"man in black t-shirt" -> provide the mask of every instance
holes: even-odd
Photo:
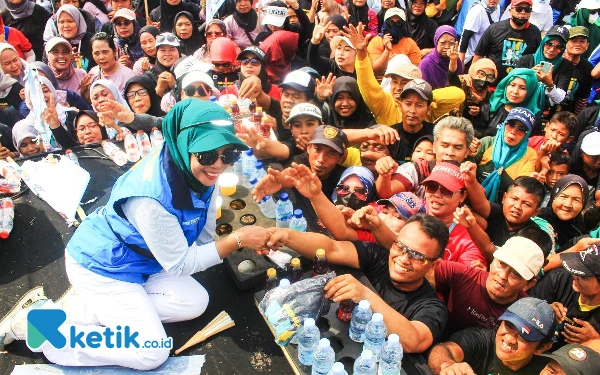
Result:
[[[514,302],[499,319],[501,323],[496,331],[482,328],[469,328],[451,335],[450,340],[434,347],[429,356],[429,366],[435,374],[446,375],[457,374],[476,375],[538,375],[549,360],[539,356],[551,347],[551,340],[556,324],[552,307],[545,301],[536,298],[526,297]]]
[[[483,34],[475,50],[475,54],[472,61],[475,62],[480,58],[487,57],[495,62],[498,72],[497,82],[501,81],[515,66],[517,62],[522,56],[532,54],[536,51],[541,42],[541,33],[538,27],[529,22],[532,10],[532,0],[512,0],[510,10],[511,18],[507,20],[502,21],[492,24]]]
[[[559,323],[557,348],[567,343],[582,343],[594,339],[600,339],[600,255],[597,246],[593,245],[586,250],[576,253],[560,253],[563,268],[554,270],[545,275],[531,291],[530,295],[543,299],[552,304]]]
[[[582,55],[589,49],[589,32],[587,28],[583,26],[577,26],[569,28],[569,39],[566,45],[566,49],[563,56],[574,64],[575,69],[571,78],[565,98],[563,102],[557,106],[556,111],[568,111],[577,115],[579,112],[586,108],[588,99],[592,85],[591,73],[593,69],[593,65]]]
[[[446,324],[448,311],[431,286],[424,277],[437,263],[448,241],[448,232],[446,226],[439,220],[426,214],[418,214],[411,217],[400,231],[397,237],[393,236],[379,245],[369,242],[351,241],[337,241],[317,233],[301,233],[293,230],[280,228],[271,228],[272,235],[267,244],[271,249],[284,245],[308,258],[314,258],[317,249],[324,248],[329,263],[342,265],[362,270],[375,290],[373,291],[362,284],[350,274],[340,275],[331,280],[325,287],[325,297],[337,302],[349,299],[357,303],[362,300],[368,300],[373,311],[382,313],[389,333],[399,333],[405,353],[419,353],[425,351],[439,338]]]

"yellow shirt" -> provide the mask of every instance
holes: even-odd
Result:
[[[390,55],[390,59],[394,56],[400,54],[406,55],[414,65],[419,65],[421,58],[420,50],[415,41],[408,37],[404,37],[396,44],[392,44],[392,50]],[[369,43],[367,50],[369,56],[372,61],[378,60],[385,48],[382,37],[376,35]]]

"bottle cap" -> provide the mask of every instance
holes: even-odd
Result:
[[[294,210],[294,216],[299,219],[300,218],[303,216],[303,213],[301,209],[298,209]]]
[[[248,156],[252,156],[253,155],[253,151],[250,147],[246,152],[247,157]]]
[[[284,192],[280,194],[280,200],[285,201],[287,201],[289,198],[288,194],[285,192]]]
[[[340,362],[335,362],[332,367],[332,371],[335,372],[340,372],[344,371],[344,365]]]
[[[253,185],[257,183],[258,182],[256,177],[254,177],[248,182],[252,185]]]
[[[383,321],[383,315],[380,313],[374,313],[372,316],[372,321],[378,323]]]
[[[257,161],[255,164],[255,168],[257,169],[261,169],[263,168],[263,164],[262,161]]]
[[[139,134],[143,134],[144,132],[144,131],[140,129],[141,130],[137,130],[138,135]]]
[[[262,112],[263,111],[262,107],[257,107],[256,110],[256,112]]]
[[[369,309],[370,307],[370,302],[367,300],[361,300],[359,303],[359,308],[364,309]]]
[[[388,337],[388,342],[393,343],[399,343],[399,336],[396,334],[390,334]]]
[[[310,328],[314,326],[315,326],[315,320],[312,318],[306,318],[304,321],[304,328]]]
[[[210,96],[210,98],[209,98],[211,102],[215,102],[217,100],[216,96]]]
[[[231,100],[231,105],[237,105],[237,98],[236,100],[235,98]]]
[[[321,259],[325,257],[325,250],[323,249],[317,249],[316,254],[317,258],[320,258]]]
[[[373,353],[369,350],[363,350],[363,352],[361,354],[361,358],[368,360],[372,359],[373,355]]]
[[[290,282],[289,280],[284,278],[280,280],[279,287],[284,288],[284,289],[289,287],[290,286]]]
[[[291,261],[291,266],[294,267],[300,267],[301,263],[300,264],[300,259],[298,258],[293,258]]]
[[[151,130],[154,131],[159,129],[157,127],[153,127]]]
[[[67,149],[65,152],[65,154],[69,154],[73,152],[72,151],[71,149]]]
[[[231,116],[232,112],[231,108],[226,108],[226,112],[228,112]]]
[[[328,339],[326,338],[321,338],[319,342],[319,348],[326,348],[330,347],[330,343]]]
[[[9,232],[5,231],[1,231],[3,232],[0,232],[0,238],[3,239],[7,239],[9,236]]]
[[[276,277],[276,269],[274,268],[269,268],[267,271],[267,277],[272,278]]]

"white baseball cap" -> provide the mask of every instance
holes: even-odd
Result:
[[[287,17],[287,8],[285,7],[272,6],[268,6],[266,10],[266,15],[262,22],[263,25],[270,25],[278,27],[281,27],[284,23]]]
[[[544,254],[540,247],[533,241],[523,237],[515,236],[508,239],[503,246],[497,249],[493,254],[495,258],[507,264],[511,267],[522,277],[526,280],[530,280],[537,275],[544,264]]]
[[[321,112],[318,107],[310,103],[299,103],[294,106],[291,111],[289,118],[284,122],[290,123],[294,118],[305,115],[317,118],[320,122],[322,120],[322,116]]]
[[[600,155],[600,132],[595,131],[586,135],[583,140],[581,144],[581,150],[586,154],[592,156]]]

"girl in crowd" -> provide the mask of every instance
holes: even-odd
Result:
[[[180,43],[177,37],[171,33],[162,33],[156,37],[156,62],[153,67],[148,70],[146,74],[152,78],[156,83],[156,92],[158,96],[162,96],[173,88],[175,84],[175,77],[170,71],[171,68],[181,56],[179,51]]]
[[[497,85],[496,89],[490,98],[490,106],[489,113],[484,114],[488,120],[486,129],[481,132],[486,135],[493,136],[497,133],[497,126],[505,120],[510,110],[514,107],[523,107],[535,114],[539,113],[544,107],[544,89],[540,87],[535,73],[532,69],[520,68],[515,68]]]
[[[369,34],[373,37],[379,33],[378,17],[374,10],[368,7],[366,0],[349,0],[348,3],[348,12],[349,14],[348,23],[354,25],[356,28],[360,22],[365,26],[363,33],[364,37]]]
[[[453,111],[450,115],[467,118],[472,123],[474,128],[476,137],[481,138],[485,136],[484,132],[488,127],[488,119],[490,105],[489,101],[492,94],[488,87],[496,80],[497,74],[497,70],[495,64],[491,59],[486,58],[482,58],[470,65],[468,74],[463,75],[449,74],[450,84],[461,88],[465,94],[465,100],[458,109]]]
[[[12,27],[5,26],[3,21],[0,16],[0,42],[5,42],[13,46],[17,52],[20,58],[28,62],[34,62],[36,58],[32,45],[22,32]]]
[[[462,62],[458,59],[457,38],[457,34],[453,27],[445,25],[440,27],[435,31],[434,40],[435,47],[433,51],[423,58],[419,66],[422,73],[422,79],[430,83],[433,89],[448,87],[449,83],[449,73],[462,74]]]
[[[145,113],[157,117],[161,117],[165,115],[160,106],[160,97],[156,94],[154,81],[149,77],[145,75],[139,75],[133,77],[128,80],[125,86],[125,96],[132,111],[137,114],[141,114]]]
[[[205,31],[205,37],[206,43],[197,50],[193,55],[195,57],[199,60],[205,62],[210,63],[210,47],[215,39],[222,37],[227,35],[227,29],[223,21],[217,19],[213,19],[206,24]],[[239,53],[240,47],[236,45],[236,53]]]
[[[234,95],[238,95],[238,91],[243,81],[250,76],[256,76],[260,79],[263,92],[275,99],[280,100],[281,94],[281,89],[276,85],[269,82],[266,69],[266,57],[264,52],[259,48],[255,46],[250,46],[242,51],[238,56],[237,59],[241,64],[239,78],[232,87],[228,88],[228,93],[233,93]]]
[[[328,26],[325,30],[324,37],[319,45],[319,55],[325,58],[334,58],[330,45],[331,41],[335,36],[342,36],[342,32],[344,31],[344,27],[348,27],[348,22],[343,16],[339,15],[333,15],[325,18],[325,22]]]
[[[211,77],[219,91],[223,91],[228,86],[234,84],[238,77],[239,69],[239,64],[235,50],[235,43],[229,39],[224,37],[221,37],[212,42],[210,53],[211,63],[213,66],[208,73]]]
[[[528,68],[532,68],[536,75],[538,80],[546,86],[546,95],[550,102],[546,107],[561,103],[564,99],[569,87],[575,69],[573,64],[568,60],[563,58],[563,54],[569,39],[569,32],[567,28],[563,26],[552,26],[542,40],[541,44],[533,55],[527,55],[520,58],[516,65],[517,67]],[[541,62],[553,64],[549,72],[542,71]]]
[[[101,142],[101,141],[109,138],[105,126],[99,125],[99,119],[97,113],[93,111],[86,110],[78,112],[74,120],[73,125],[74,132],[80,145],[86,145]]]
[[[315,25],[308,50],[308,64],[313,68],[322,76],[326,76],[330,73],[337,77],[346,76],[356,77],[355,68],[356,50],[349,39],[343,36],[337,36],[332,39],[330,45],[334,58],[328,58],[322,57],[319,53],[319,46],[325,35],[326,31],[331,24],[331,21],[322,20],[319,25]]]
[[[181,53],[188,56],[192,55],[200,48],[203,43],[202,37],[198,29],[194,23],[194,17],[188,12],[184,11],[177,14],[175,18],[175,23],[173,33],[179,38],[181,47],[180,48]]]
[[[194,3],[181,0],[160,0],[160,6],[154,9],[150,13],[150,19],[154,22],[159,22],[161,32],[172,32],[174,29],[176,15],[183,11],[189,12],[194,18],[194,27],[198,27],[201,23],[200,14],[201,10],[200,6]]]
[[[223,24],[223,34],[217,36],[224,36],[226,32],[228,38],[234,41],[239,48],[244,49],[249,46],[256,45],[255,40],[260,30],[260,24],[258,21],[258,14],[253,8],[253,0],[235,0],[235,12],[224,19]],[[208,24],[206,29],[208,33]]]
[[[535,119],[534,114],[526,108],[516,107],[511,110],[495,137],[486,137],[481,140],[481,145],[475,157],[475,163],[478,164],[476,176],[486,191],[486,196],[490,202],[501,202],[504,194],[515,179],[520,176],[530,176],[535,170],[535,165],[537,158],[537,154],[534,149],[528,146],[528,138],[531,133]]]
[[[86,26],[87,31],[93,34],[95,34],[97,30],[99,31],[103,23],[97,20],[95,16],[90,13],[82,8],[78,0],[59,0],[56,5],[58,9],[64,5],[69,4],[75,6],[81,13],[85,20]],[[111,22],[106,15],[107,22]],[[54,18],[52,16],[51,20]]]
[[[53,37],[61,37],[69,42],[74,52],[79,54],[74,58],[79,58],[79,65],[86,71],[90,71],[96,64],[92,57],[91,41],[93,34],[88,32],[85,20],[79,9],[74,6],[69,4],[65,4],[58,9],[56,13],[56,22],[52,19],[48,20],[44,34],[44,40],[48,41]],[[47,57],[45,54],[42,61],[47,62]]]
[[[558,253],[566,248],[563,246],[572,239],[583,235],[585,226],[583,221],[582,212],[588,201],[588,186],[586,182],[582,177],[572,174],[568,174],[559,179],[552,190],[548,207],[542,209],[538,217],[543,218],[551,224],[557,236],[556,243]]]
[[[24,85],[23,78],[24,73],[23,64],[16,51],[9,43],[0,43],[0,61],[1,67],[0,78],[0,106],[10,106],[18,110],[20,105],[24,98],[23,85]]]
[[[348,12],[346,8],[335,0],[319,0],[320,4],[320,10],[317,14],[318,20],[322,20],[335,15],[341,15],[346,19],[348,15]]]
[[[80,89],[82,80],[86,73],[83,69],[73,67],[74,60],[70,43],[65,39],[58,37],[53,37],[46,44],[45,50],[48,61],[48,65],[54,74],[59,84],[58,89],[77,91],[77,93]]]
[[[139,37],[140,45],[144,54],[144,56],[136,61],[133,67],[133,71],[137,74],[143,74],[149,70],[155,65],[156,61],[156,37],[161,33],[155,26],[146,26],[140,29],[139,33]]]
[[[6,26],[13,27],[22,32],[32,45],[33,50],[38,60],[42,58],[44,43],[43,34],[46,23],[52,15],[41,6],[29,0],[5,0],[6,9],[2,10],[2,18]]]
[[[94,60],[98,65],[91,69],[89,74],[84,79],[82,83],[82,96],[83,90],[87,90],[92,80],[99,79],[104,79],[109,80],[114,83],[120,92],[123,92],[124,86],[128,79],[136,75],[131,69],[120,64],[117,58],[117,52],[114,40],[105,33],[100,32],[96,34],[92,39],[92,52]]]
[[[408,34],[415,42],[421,50],[421,56],[426,56],[435,48],[434,37],[438,24],[432,19],[425,14],[426,0],[414,0],[412,1],[408,1],[407,18],[406,24],[407,26]],[[387,2],[391,0],[383,0],[382,5]],[[383,14],[381,19],[383,23]],[[400,8],[397,4],[395,7]]]
[[[332,93],[328,100],[327,107],[328,120],[324,123],[329,124],[341,129],[364,129],[372,125],[376,122],[361,96],[356,79],[351,77],[340,77],[334,83],[332,89]]]
[[[114,41],[117,48],[117,57],[120,64],[131,69],[136,61],[143,57],[144,53],[140,41],[139,36],[140,28],[136,20],[135,13],[129,9],[119,9],[114,15],[113,19],[111,20],[113,27]]]
[[[411,157],[411,161],[417,163],[421,160],[430,161],[435,160],[435,154],[433,145],[434,141],[433,136],[427,135],[418,139],[415,143]]]

